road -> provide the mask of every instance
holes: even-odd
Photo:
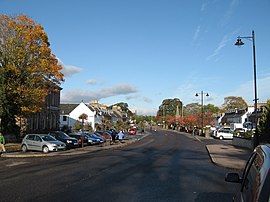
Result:
[[[139,141],[127,146],[111,150],[107,150],[72,156],[53,157],[18,159],[1,159],[0,176],[0,201],[98,201],[139,202],[178,201],[182,202],[189,201],[203,202],[210,201],[231,201],[232,194],[235,190],[235,185],[224,182],[225,173],[230,170],[212,164],[206,151],[204,142],[199,141],[190,135],[182,134],[171,131],[166,131],[158,130]]]

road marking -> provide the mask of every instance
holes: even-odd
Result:
[[[7,167],[11,167],[21,165],[28,163],[29,162],[13,162],[11,163],[6,165]]]

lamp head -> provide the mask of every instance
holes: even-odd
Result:
[[[244,45],[244,41],[243,43],[242,40],[239,38],[238,38],[236,43],[235,44],[236,46],[240,46]]]
[[[208,92],[206,95],[207,96],[209,96]]]
[[[198,93],[196,93],[195,96],[198,96]]]

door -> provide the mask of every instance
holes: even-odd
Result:
[[[36,135],[35,136],[33,143],[33,150],[42,151],[42,141],[41,137],[40,137]]]

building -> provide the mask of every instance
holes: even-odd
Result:
[[[254,108],[253,106],[249,106],[248,108],[244,109],[237,109],[228,111],[223,114],[224,115],[219,118],[219,125],[228,125],[228,126],[233,123],[240,124],[242,124],[242,127],[253,128],[257,127],[256,126],[256,117],[255,113]],[[258,103],[257,114],[257,122],[258,124],[263,113],[264,108],[266,104],[267,103]]]
[[[245,109],[240,109],[230,110],[224,113],[223,117],[219,120],[221,120],[221,125],[230,125],[232,123],[238,123],[243,124],[248,121],[248,116],[254,111],[254,107],[248,107]]]
[[[87,115],[87,120],[85,120],[85,124],[90,124],[93,130],[106,129],[113,128],[113,127],[115,123],[116,125],[117,121],[122,121],[124,122],[128,120],[127,113],[121,111],[121,107],[117,106],[113,106],[112,108],[109,107],[104,104],[99,104],[97,100],[92,100],[88,105],[82,102],[79,104],[60,104],[60,128],[63,130],[73,130],[76,123],[82,121],[78,118],[83,113]]]
[[[31,115],[26,118],[18,118],[16,123],[21,122],[17,125],[20,125],[21,129],[21,134],[22,136],[25,132],[28,133],[47,133],[50,131],[55,130],[59,130],[60,126],[59,124],[60,114],[60,92],[61,88],[60,87],[58,92],[54,92],[46,96],[44,105],[42,108],[41,112],[38,112]]]
[[[88,119],[84,120],[84,125],[90,125],[94,131],[95,129],[95,119],[96,111],[95,111],[88,107],[85,103],[81,102],[80,104],[61,104],[60,107],[61,111],[60,120],[60,128],[64,130],[66,129],[70,129],[72,130],[77,122],[81,122],[82,121],[79,117],[83,114],[86,114]]]

